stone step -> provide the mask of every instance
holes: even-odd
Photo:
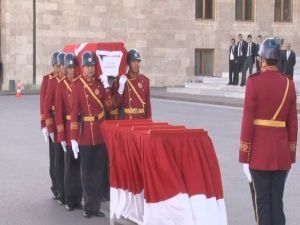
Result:
[[[204,82],[202,83],[213,84],[227,84],[228,82],[228,78],[224,77],[204,77],[202,81]]]
[[[223,78],[227,78],[228,80],[229,76],[229,72],[223,72],[221,76]]]
[[[197,77],[191,82],[186,82],[184,87],[177,87],[167,88],[168,92],[188,94],[199,95],[213,96],[217,96],[237,98],[244,98],[245,92],[245,87],[240,87],[238,84],[237,86],[227,85],[228,81],[228,72],[222,72],[221,76],[215,77]],[[298,97],[298,101],[300,101],[300,57],[297,57],[297,61],[299,62],[295,67],[294,80],[296,88],[297,95]]]
[[[219,83],[185,83],[185,88],[190,89],[200,89],[217,90],[229,91],[238,92],[243,92],[244,94],[245,88],[246,87],[241,87],[238,85],[236,86]]]
[[[186,88],[195,89],[205,88],[208,89],[221,89],[224,85],[225,84],[215,83],[191,83],[187,82],[184,87]]]
[[[229,90],[219,90],[211,88],[201,88],[195,89],[197,88],[191,88],[179,87],[177,88],[173,87],[171,88],[167,88],[167,92],[174,93],[192,94],[195,95],[214,96],[228,97],[237,98],[244,98],[244,91],[239,90],[235,91]]]

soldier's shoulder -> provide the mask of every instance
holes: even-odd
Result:
[[[140,76],[140,79],[147,81],[149,81],[149,79],[146,75],[142,74],[138,75]]]
[[[49,76],[49,80],[52,80],[58,76],[57,74],[52,74],[54,75]]]
[[[44,74],[43,78],[47,78],[46,79],[51,77],[55,74],[51,73],[49,73],[45,75]]]
[[[291,81],[293,81],[293,78],[290,76],[286,74],[282,73],[280,73],[282,77],[287,78]]]
[[[78,82],[82,76],[83,75],[80,75],[76,77],[73,81],[73,83],[78,83]]]
[[[259,72],[255,72],[257,73],[254,73],[248,76],[250,77],[248,79],[250,78],[251,79],[255,78],[256,77],[261,73]]]

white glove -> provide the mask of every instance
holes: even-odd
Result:
[[[50,133],[49,134],[49,135],[51,139],[53,143],[54,141],[54,133],[52,132]]]
[[[250,184],[252,181],[252,179],[249,167],[249,164],[243,164],[243,170],[247,178],[247,179],[249,182]]]
[[[126,75],[122,75],[119,79],[119,87],[118,92],[120,95],[124,95],[123,94],[125,88],[125,84],[127,80],[127,79]]]
[[[42,131],[43,136],[46,142],[47,143],[48,143],[48,139],[49,135],[48,131],[46,127],[43,127],[41,131]]]
[[[66,143],[66,141],[61,141],[61,144],[64,152],[67,152]]]
[[[78,143],[76,140],[71,140],[71,144],[73,153],[74,154],[74,158],[77,159],[78,157],[79,150]]]
[[[104,87],[105,88],[109,88],[108,77],[103,75],[99,77],[101,78],[100,79]]]

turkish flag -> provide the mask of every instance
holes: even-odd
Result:
[[[119,121],[103,121],[101,128],[109,153],[110,169],[111,200],[110,204],[111,216],[133,218],[145,225],[167,224],[194,225],[227,225],[227,220],[220,169],[212,142],[207,132],[202,129],[188,129],[183,126],[173,126],[165,122],[157,123],[150,121],[127,120]]]
[[[81,64],[82,62],[81,58],[82,54],[86,51],[91,51],[95,58],[96,62],[96,75],[103,75],[103,67],[113,63],[113,66],[119,66],[117,71],[113,74],[104,74],[107,75],[116,77],[126,73],[127,61],[127,51],[124,45],[124,43],[120,42],[97,42],[95,43],[88,43],[72,44],[68,44],[64,46],[63,51],[67,53],[73,53],[76,55],[78,63],[78,70],[79,74],[82,74],[82,68]],[[109,58],[112,61],[108,61]]]

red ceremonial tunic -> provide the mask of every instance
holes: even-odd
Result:
[[[117,91],[114,94],[114,98],[115,104],[113,105],[119,106],[121,105],[124,112],[124,119],[149,119],[152,117],[150,97],[150,83],[148,78],[144,74],[140,74],[135,78],[129,78],[127,73],[127,80],[123,94],[122,96],[117,92],[118,88],[113,88]],[[118,82],[115,82],[115,85],[118,86]]]
[[[70,139],[70,135],[71,107],[71,82],[67,80],[69,79],[63,78],[58,82],[55,101],[55,110],[56,108],[55,116],[55,120],[57,131],[57,137],[59,142],[64,141],[66,141],[67,145],[71,145]]]
[[[245,97],[244,108],[241,132],[241,139],[239,155],[239,161],[242,163],[249,163],[251,169],[272,171],[275,170],[289,170],[291,166],[295,161],[297,136],[297,120],[296,97],[294,82],[275,70],[267,70],[250,76],[247,82]],[[278,110],[278,117],[274,116]],[[282,102],[281,110],[278,109]],[[283,102],[283,100],[286,91],[286,97]],[[286,87],[289,82],[289,88]]]
[[[79,143],[79,145],[95,145],[104,143],[101,131],[99,130],[100,125],[105,118],[105,113],[111,109],[112,103],[111,94],[110,90],[104,88],[102,84],[98,78],[90,79],[89,80],[83,76],[79,76],[74,80],[72,84],[71,107],[71,139],[77,140]]]
[[[55,97],[57,85],[59,78],[57,74],[56,76],[54,76],[49,79],[46,92],[43,107],[43,111],[48,132],[50,133],[54,133],[54,141],[55,143],[59,143],[57,139],[57,135],[54,117],[55,117]]]
[[[46,93],[48,83],[49,79],[50,79],[54,76],[55,76],[54,72],[51,72],[51,73],[44,76],[43,77],[40,90],[40,118],[41,128],[42,128],[46,127],[45,116],[43,112],[43,106]]]

